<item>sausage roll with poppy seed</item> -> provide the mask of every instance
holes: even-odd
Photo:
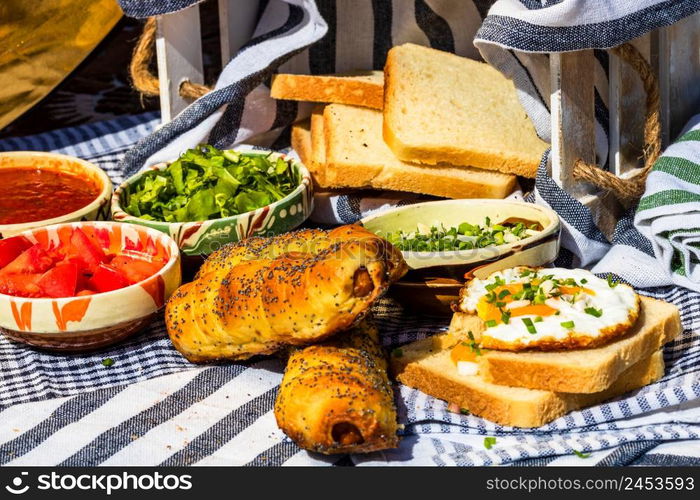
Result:
[[[330,342],[296,350],[290,356],[275,404],[275,416],[279,427],[302,448],[326,454],[368,452],[396,447],[398,443],[397,430],[397,417],[392,387],[387,375],[387,364],[383,350],[378,341],[378,332],[372,324],[365,320],[349,331],[338,335]]]
[[[226,273],[234,266],[244,261],[264,259],[274,259],[286,253],[317,254],[340,242],[351,240],[359,240],[378,247],[384,255],[390,282],[397,281],[408,270],[400,252],[387,241],[370,232],[358,225],[346,225],[331,230],[307,229],[286,233],[273,237],[252,237],[233,244],[226,245],[210,255],[202,265],[196,278],[212,272]]]
[[[361,229],[348,227],[341,231],[302,231],[266,241],[244,242],[234,244],[212,255],[214,262],[206,262],[194,281],[179,288],[166,305],[166,327],[174,345],[189,361],[242,360],[258,354],[271,354],[286,345],[305,345],[319,341],[351,326],[368,312],[373,302],[384,293],[391,282],[406,272],[406,265],[398,251],[385,241]],[[315,239],[319,243],[313,248],[304,245]],[[323,235],[328,241],[320,241]]]

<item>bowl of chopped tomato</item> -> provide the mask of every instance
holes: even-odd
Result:
[[[181,282],[180,254],[177,244],[168,236],[154,229],[135,225],[96,221],[61,224],[33,229],[0,241],[0,332],[12,340],[51,350],[83,351],[98,348],[120,341],[146,327]]]

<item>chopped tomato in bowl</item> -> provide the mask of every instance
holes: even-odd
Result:
[[[145,251],[137,252],[127,250],[123,253],[111,253],[102,248],[97,238],[90,238],[81,228],[72,228],[68,236],[56,242],[33,243],[25,236],[16,236],[0,241],[0,270],[0,293],[22,297],[49,297],[56,298],[88,295],[116,290],[143,281],[156,274],[168,262],[165,257],[157,254],[154,247],[152,252]]]
[[[166,234],[148,227],[114,222],[85,221],[37,228],[0,240],[0,332],[14,340],[49,349],[74,350],[92,349],[113,343],[145,327],[181,283],[180,252],[176,242]]]

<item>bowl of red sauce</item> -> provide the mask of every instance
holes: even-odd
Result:
[[[160,231],[142,226],[112,222],[89,221],[54,225],[34,229],[0,240],[0,333],[13,340],[49,350],[81,351],[99,348],[119,341],[146,327],[181,283],[180,253],[176,242]]]
[[[96,165],[78,158],[60,154],[39,152],[0,152],[0,238],[4,238],[32,228],[66,222],[93,220],[107,220],[109,216],[109,202],[112,192],[112,184],[106,173]]]

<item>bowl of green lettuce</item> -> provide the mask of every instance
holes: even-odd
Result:
[[[112,216],[115,221],[138,224],[156,229],[170,235],[178,244],[185,255],[207,255],[226,244],[254,236],[269,236],[284,233],[297,227],[309,216],[313,207],[313,194],[310,174],[303,164],[283,154],[269,151],[220,150],[209,145],[202,145],[184,152],[176,161],[155,165],[129,178],[118,187],[112,198]]]

